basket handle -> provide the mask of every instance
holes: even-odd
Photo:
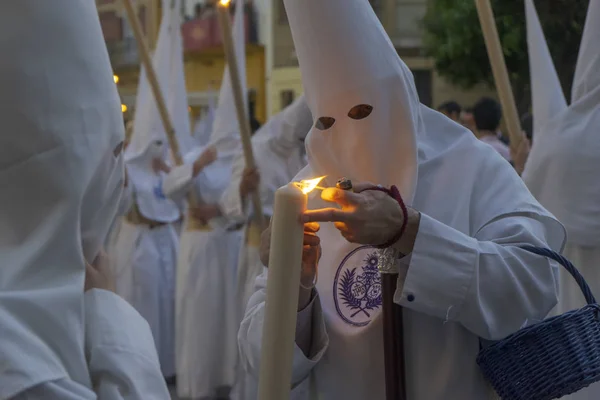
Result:
[[[519,247],[529,252],[552,259],[562,265],[573,277],[582,291],[588,305],[596,304],[596,300],[584,278],[568,259],[557,253],[546,248],[541,248],[529,245]]]

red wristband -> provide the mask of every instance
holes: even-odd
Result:
[[[408,213],[407,208],[397,187],[394,185],[389,189],[386,188],[380,185],[363,190],[367,191],[371,190],[384,192],[397,201],[402,211],[403,215],[403,221],[399,231],[392,239],[382,245],[374,246],[377,248],[383,249],[391,246],[400,240],[404,233],[408,222]]]

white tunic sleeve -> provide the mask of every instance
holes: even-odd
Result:
[[[557,303],[558,289],[558,264],[519,248],[520,244],[547,247],[547,229],[541,221],[532,216],[517,214],[501,217],[487,224],[471,237],[423,214],[406,277],[399,280],[395,301],[404,307],[445,320],[458,322],[483,339],[496,340],[503,338],[525,326],[541,321]]]
[[[66,379],[61,379],[40,384],[17,395],[13,400],[162,400],[169,400],[170,396],[162,376],[152,336],[148,324],[127,302],[110,292],[95,289],[85,293],[86,357],[88,361],[90,375],[94,386],[93,390],[74,381]]]
[[[193,164],[185,164],[172,168],[170,172],[165,176],[162,188],[165,196],[177,202],[181,202],[185,200],[185,197],[192,187],[194,181],[193,170]]]
[[[261,351],[266,295],[267,269],[265,268],[264,273],[257,278],[256,285],[257,290],[250,299],[245,316],[240,327],[238,338],[241,360],[246,370],[258,380]],[[303,332],[302,326],[297,326],[297,332],[311,335],[311,350],[308,358],[299,347],[295,344],[294,352],[292,382],[292,386],[296,386],[303,382],[309,375],[312,369],[316,366],[323,356],[329,344],[329,339],[325,328],[325,324],[319,299],[315,296],[311,304],[304,310],[299,313],[298,324],[310,323],[312,332]],[[311,320],[306,319],[311,316]]]

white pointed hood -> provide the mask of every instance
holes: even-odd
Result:
[[[285,4],[301,69],[306,98],[315,123],[305,141],[310,165],[316,174],[329,176],[330,184],[342,176],[356,180],[377,182],[384,185],[396,185],[409,204],[415,188],[417,169],[416,136],[419,114],[419,102],[411,72],[398,56],[369,2],[341,0],[286,0]],[[389,169],[389,162],[392,158],[401,160],[397,168]]]
[[[312,116],[303,94],[291,104],[279,113],[275,115],[264,125],[257,131],[253,138],[253,143],[267,143],[271,150],[283,157],[287,157],[296,150],[303,150],[306,137],[312,126]]]
[[[572,91],[572,104],[582,99],[586,96],[593,92],[600,90],[600,0],[590,0],[584,31],[580,47]]]
[[[536,133],[543,134],[545,124],[557,115],[564,111],[568,107],[546,40],[539,19],[533,0],[525,0],[526,5],[527,37],[529,56],[533,110],[534,127],[538,128]]]
[[[135,122],[131,143],[126,152],[126,161],[130,180],[135,190],[136,201],[140,211],[147,218],[163,222],[173,222],[180,218],[180,211],[176,203],[165,196],[161,191],[163,174],[155,174],[152,169],[152,160],[157,157],[168,160],[169,148],[167,138],[153,94],[143,67],[142,66],[136,99]],[[183,62],[183,51],[180,27],[181,23],[180,8],[181,0],[163,0],[163,16],[157,45],[153,58],[153,63],[162,92],[176,133],[176,137],[181,150],[189,149],[192,144]]]
[[[119,100],[94,1],[55,0],[51,1],[20,0],[0,3],[0,52],[3,58],[0,64],[0,87],[2,131],[0,138],[0,251],[2,258],[0,272],[0,355],[0,399],[11,398],[25,389],[43,382],[68,378],[91,388],[84,351],[83,295],[86,260],[93,261],[105,239],[116,212],[123,181],[123,162],[117,146],[124,140],[124,128]]]
[[[235,104],[232,83],[230,77],[229,66],[226,65],[220,89],[218,104],[215,115],[211,137],[209,141],[211,145],[215,145],[219,154],[219,158],[226,157],[232,157],[235,153],[241,149],[241,144],[239,124],[237,120]],[[245,110],[244,117],[248,117],[245,44],[244,3],[242,0],[237,0],[233,22],[233,38],[240,77],[242,89],[242,94],[244,98]]]
[[[195,125],[193,135],[197,145],[204,146],[208,143],[212,130],[214,123],[216,109],[214,98],[211,96],[209,100],[208,108],[205,114],[199,117]]]
[[[598,23],[600,16],[600,0],[591,0],[585,30],[582,41],[573,90],[573,100],[570,106],[561,112],[554,110],[555,114],[539,125],[535,114],[538,110],[534,109],[534,143],[523,174],[523,179],[535,197],[566,226],[569,237],[569,241],[579,246],[600,246],[600,181],[597,176],[600,169],[600,136],[597,131],[600,124],[600,28]]]

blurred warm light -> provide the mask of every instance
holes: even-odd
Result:
[[[124,104],[121,105],[122,113],[125,113],[128,109],[128,107]]]
[[[113,75],[113,77],[115,84],[119,84],[118,83],[120,79],[118,75]]]
[[[188,112],[191,112],[192,110],[191,106],[188,106]]]
[[[223,6],[228,6],[230,2],[230,0],[220,0],[220,5]]]

